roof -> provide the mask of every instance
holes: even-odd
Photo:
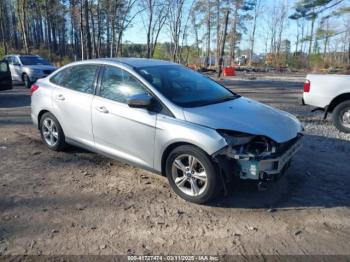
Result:
[[[137,58],[101,58],[99,59],[95,59],[90,61],[100,61],[113,62],[125,64],[125,65],[136,68],[153,66],[166,65],[175,65],[177,64],[167,61],[155,59]]]

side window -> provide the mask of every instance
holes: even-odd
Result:
[[[8,62],[6,61],[0,61],[0,73],[8,73],[9,71],[8,66]]]
[[[12,64],[17,65],[20,63],[18,58],[14,56],[13,55],[11,61],[12,59]]]
[[[67,68],[62,70],[57,73],[52,77],[50,79],[51,82],[55,84],[60,86],[64,86],[65,87],[64,83],[68,81],[68,78],[72,69],[73,68],[69,67]]]
[[[12,65],[13,63],[13,57],[10,56],[5,59],[9,62],[8,63]]]
[[[67,69],[64,69],[60,71],[50,78],[50,81],[55,84],[58,85],[63,86],[63,82],[64,83],[66,79],[69,74],[70,70],[70,68],[65,68]]]
[[[162,79],[161,74],[160,72],[156,70],[152,70],[152,74],[144,70],[140,70],[141,75],[145,78],[148,82],[159,90],[161,89],[162,85]]]
[[[116,67],[106,67],[102,79],[100,91],[100,96],[109,99],[122,103],[126,103],[128,98],[133,95],[137,94],[148,93],[143,85],[133,76],[129,73],[123,70]]]
[[[76,66],[69,67],[59,72],[53,76],[50,80],[53,83],[73,90],[86,93],[92,94],[94,89],[93,85],[98,67],[98,65],[78,65]]]

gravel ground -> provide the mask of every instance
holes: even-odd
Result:
[[[305,81],[305,77],[306,73],[305,72],[301,73],[276,73],[256,72],[244,72],[238,71],[240,72],[236,72],[236,76],[232,77],[227,77],[225,78],[233,81],[240,80],[245,80],[272,81],[279,81],[296,82],[300,83]]]
[[[294,81],[238,81],[229,79],[222,82],[239,93],[295,114],[303,122],[305,129],[304,146],[295,158],[286,175],[263,192],[258,192],[254,184],[241,182],[230,185],[230,192],[209,205],[200,206],[183,201],[172,192],[165,178],[77,148],[71,148],[65,152],[52,152],[43,145],[37,131],[29,122],[28,91],[18,87],[14,91],[0,93],[0,254],[47,254],[51,255],[88,254],[270,254],[278,255],[293,254],[339,254],[350,255],[349,245],[350,237],[350,166],[349,162],[350,136],[339,132],[327,121],[323,121],[321,114],[309,113],[310,108],[300,106],[296,100],[301,93],[302,83]]]

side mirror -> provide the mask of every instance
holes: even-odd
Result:
[[[20,63],[15,63],[12,65],[17,66],[21,66]]]
[[[137,94],[132,96],[127,99],[127,105],[128,103],[129,107],[136,108],[148,108],[152,105],[153,101],[153,97],[146,94]]]

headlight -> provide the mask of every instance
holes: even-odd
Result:
[[[275,142],[263,136],[256,136],[251,142],[247,144],[245,148],[247,153],[257,155],[268,154],[275,153],[277,150],[277,146]]]
[[[271,154],[276,153],[277,149],[277,144],[272,140],[266,137],[262,136],[256,136],[248,134],[238,132],[222,130],[217,130],[225,139],[228,144],[228,154],[232,157],[236,158],[247,157],[262,157],[267,156]]]
[[[227,130],[217,130],[221,136],[223,136],[228,144],[232,146],[244,145],[251,141],[254,137],[255,136],[243,133]]]
[[[40,74],[43,72],[41,70],[37,69],[29,69],[29,71],[28,69],[29,73],[34,74]]]

